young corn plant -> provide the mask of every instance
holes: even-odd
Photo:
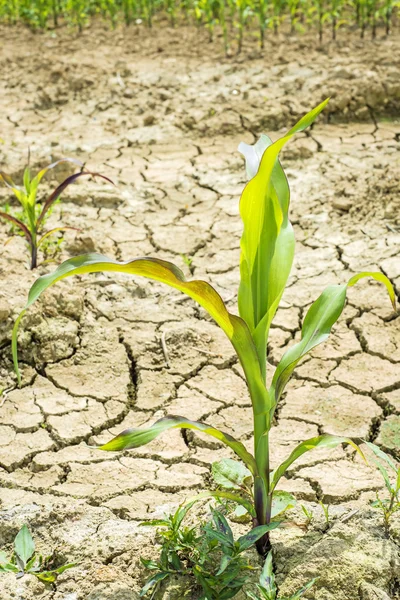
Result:
[[[112,182],[100,174],[85,171],[82,163],[73,159],[62,159],[49,165],[40,171],[36,176],[32,177],[28,166],[25,170],[23,177],[23,186],[17,186],[9,175],[0,170],[0,180],[13,192],[21,207],[18,212],[12,215],[9,207],[4,211],[0,211],[0,219],[9,221],[15,230],[25,237],[28,244],[30,255],[30,265],[31,271],[37,267],[38,251],[41,247],[48,243],[49,237],[58,232],[77,228],[67,227],[58,227],[47,231],[43,230],[46,220],[55,204],[66,187],[74,182],[81,176],[99,176],[108,181]],[[38,201],[37,196],[39,184],[48,171],[59,164],[69,162],[80,166],[80,171],[68,177],[43,201]]]
[[[228,311],[221,297],[211,285],[202,280],[187,280],[181,270],[173,264],[156,258],[140,258],[124,263],[95,253],[87,254],[67,260],[53,272],[39,278],[30,289],[27,303],[14,325],[12,344],[13,357],[19,384],[21,380],[18,368],[17,341],[18,326],[25,312],[45,290],[66,277],[95,272],[117,272],[140,276],[164,283],[183,292],[200,304],[223,330],[233,345],[243,369],[252,403],[254,427],[254,452],[249,452],[241,442],[209,424],[191,420],[181,416],[167,416],[158,420],[151,427],[127,429],[100,448],[106,451],[116,451],[143,446],[170,429],[181,428],[204,432],[228,446],[246,466],[251,478],[251,501],[244,499],[256,527],[263,525],[273,527],[272,517],[285,509],[278,491],[279,483],[283,475],[300,456],[316,448],[333,448],[346,442],[361,453],[357,445],[347,437],[323,434],[301,442],[281,464],[271,472],[269,436],[276,408],[296,366],[307,353],[326,340],[344,308],[347,290],[364,277],[371,277],[384,284],[395,308],[395,295],[392,285],[386,276],[379,272],[365,272],[352,276],[347,283],[328,286],[310,307],[304,319],[300,340],[286,351],[276,368],[270,386],[266,385],[267,363],[267,344],[270,327],[288,280],[294,256],[295,243],[294,232],[289,219],[290,196],[288,183],[279,159],[279,152],[294,135],[310,126],[326,105],[324,101],[300,120],[292,129],[274,143],[265,135],[253,146],[242,144],[238,148],[245,155],[249,180],[243,191],[240,202],[240,212],[243,223],[243,232],[241,240],[240,281],[238,296],[239,316]],[[267,530],[256,544],[259,552],[265,556],[270,549],[269,534]],[[232,499],[243,505],[243,499],[240,493],[229,492]],[[278,512],[276,500],[281,507]]]
[[[390,520],[394,513],[400,510],[400,465],[398,468],[391,457],[374,444],[366,441],[367,446],[375,455],[379,460],[374,461],[382,476],[389,494],[389,498],[381,500],[377,492],[376,500],[371,503],[371,506],[381,511],[383,516],[386,536],[389,536],[389,532]],[[391,480],[387,467],[389,467],[393,477],[394,481]]]
[[[76,563],[71,563],[56,567],[54,558],[50,556],[45,558],[35,552],[35,543],[28,528],[25,524],[18,533],[14,541],[14,551],[11,557],[7,558],[6,552],[0,551],[0,572],[16,573],[16,578],[21,578],[26,574],[31,574],[38,578],[41,582],[54,583],[58,575],[69,569],[73,568]]]

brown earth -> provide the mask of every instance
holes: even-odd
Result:
[[[292,189],[292,215],[297,237],[297,254],[291,278],[271,333],[269,361],[274,366],[288,344],[298,337],[305,310],[327,284],[343,282],[359,270],[382,270],[400,290],[400,118],[400,37],[360,42],[343,34],[338,43],[319,48],[312,37],[270,41],[263,56],[250,43],[242,56],[225,59],[219,43],[205,44],[205,34],[190,30],[108,31],[98,25],[77,38],[65,30],[38,35],[22,30],[1,29],[1,164],[5,171],[20,178],[30,147],[32,165],[37,168],[63,156],[74,156],[113,179],[117,188],[89,180],[70,188],[49,222],[82,228],[82,233],[66,233],[61,259],[91,249],[124,260],[146,254],[175,261],[187,274],[213,282],[231,309],[235,311],[241,226],[237,203],[245,181],[242,157],[235,151],[239,141],[253,142],[256,134],[290,126],[301,115],[327,96],[333,97],[326,113],[310,132],[300,135],[282,155]],[[223,334],[192,301],[157,284],[115,275],[88,276],[58,284],[25,316],[19,337],[25,387],[16,390],[10,355],[12,321],[23,306],[32,281],[49,266],[29,273],[23,239],[14,237],[0,252],[1,388],[7,390],[0,411],[0,545],[9,548],[21,524],[28,522],[43,553],[56,548],[62,559],[81,562],[61,576],[53,590],[28,578],[0,577],[1,599],[104,600],[134,600],[146,575],[139,566],[139,554],[153,552],[154,536],[138,524],[173,507],[209,484],[209,463],[229,452],[201,436],[170,434],[135,452],[100,454],[86,445],[107,440],[127,426],[140,426],[168,413],[204,420],[235,435],[251,448],[251,403],[233,351]],[[365,282],[350,290],[348,305],[328,344],[319,347],[299,368],[280,407],[272,435],[274,464],[286,457],[300,440],[325,432],[371,439],[400,459],[400,325],[381,286]],[[278,583],[286,594],[317,574],[321,577],[309,596],[318,600],[363,600],[399,598],[399,523],[394,520],[391,539],[385,538],[379,516],[367,504],[383,486],[379,475],[346,448],[333,451],[316,451],[297,462],[282,485],[315,511],[317,524],[307,532],[292,527],[274,534]],[[324,533],[319,499],[331,505],[333,527]],[[182,589],[169,590],[164,598],[182,598]],[[67,171],[59,168],[51,177],[64,178]],[[347,521],[346,514],[355,507],[360,511]],[[9,229],[1,224],[1,235],[5,240]],[[303,520],[299,509],[292,519]]]

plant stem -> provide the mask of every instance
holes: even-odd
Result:
[[[37,250],[36,239],[34,242],[32,239],[31,252],[31,270],[37,268]]]

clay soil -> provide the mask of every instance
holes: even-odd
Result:
[[[48,223],[81,228],[81,232],[66,232],[60,259],[93,250],[124,260],[147,254],[174,261],[189,275],[211,281],[234,312],[238,282],[240,225],[238,202],[245,180],[242,157],[235,151],[240,140],[252,143],[262,131],[276,135],[328,95],[332,97],[328,110],[311,131],[300,135],[282,155],[292,189],[292,215],[297,237],[297,253],[290,281],[272,329],[269,351],[270,372],[288,345],[298,339],[305,310],[326,285],[345,281],[356,271],[382,270],[400,292],[400,39],[397,33],[388,39],[358,42],[356,34],[341,34],[337,43],[319,47],[312,36],[270,40],[263,56],[250,40],[241,56],[224,58],[220,39],[208,45],[205,33],[189,29],[170,30],[164,25],[149,32],[142,28],[111,31],[98,24],[77,37],[66,29],[36,35],[23,29],[1,29],[1,169],[20,178],[29,148],[34,169],[64,156],[76,157],[113,180],[117,186],[87,180],[70,188]],[[16,389],[10,356],[11,327],[36,276],[54,267],[50,264],[30,273],[23,239],[15,237],[0,249],[0,299],[1,387],[6,390],[0,410],[0,545],[8,549],[21,524],[28,523],[42,552],[57,551],[60,561],[79,561],[51,589],[28,577],[16,581],[12,574],[0,577],[1,600],[135,600],[146,575],[139,564],[139,554],[154,555],[154,534],[138,523],[162,513],[210,485],[209,463],[230,453],[204,437],[171,433],[136,451],[103,455],[87,445],[105,441],[128,426],[141,426],[169,413],[205,421],[232,433],[251,448],[251,405],[242,375],[229,342],[202,310],[190,300],[157,284],[117,275],[89,275],[57,284],[25,317],[19,337],[24,387]],[[286,457],[299,441],[326,432],[370,439],[400,459],[400,326],[382,286],[366,282],[351,290],[347,307],[328,344],[319,347],[299,368],[279,409],[272,435],[274,464]],[[383,486],[379,475],[345,447],[313,453],[296,462],[282,485],[315,512],[315,525],[307,531],[294,526],[273,534],[278,582],[284,595],[317,574],[320,578],[309,597],[318,600],[363,600],[399,598],[399,522],[394,519],[390,539],[385,538],[380,518],[367,504]],[[332,527],[326,532],[318,499],[331,505]],[[70,172],[62,166],[48,177],[48,190]],[[185,589],[167,588],[163,598],[183,598]],[[1,223],[1,238],[6,241],[10,229]],[[292,521],[304,521],[301,511],[293,512]],[[3,188],[2,202],[10,198]]]

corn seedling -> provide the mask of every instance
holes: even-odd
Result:
[[[303,322],[300,341],[288,348],[276,367],[270,385],[266,385],[267,363],[267,345],[270,327],[277,310],[289,276],[294,256],[295,238],[289,215],[290,196],[288,183],[279,159],[279,152],[294,135],[310,126],[326,105],[325,101],[300,120],[292,129],[274,143],[265,135],[253,146],[242,144],[238,147],[245,157],[249,181],[243,191],[240,202],[240,212],[243,223],[240,264],[240,283],[238,293],[239,316],[228,311],[221,297],[211,285],[202,280],[187,280],[181,270],[173,264],[156,258],[140,258],[123,263],[95,253],[82,255],[65,261],[53,272],[39,278],[30,290],[27,304],[15,323],[12,344],[14,362],[19,382],[17,347],[18,326],[25,312],[45,290],[64,278],[92,272],[117,272],[140,276],[164,283],[186,294],[201,305],[224,331],[234,347],[244,372],[252,404],[254,427],[254,453],[250,452],[240,441],[209,424],[194,421],[181,416],[167,416],[158,420],[151,427],[125,430],[100,448],[106,451],[116,451],[140,447],[150,442],[166,431],[178,428],[203,432],[228,446],[244,464],[251,477],[252,489],[251,502],[245,499],[255,527],[263,525],[272,526],[272,516],[284,511],[286,502],[291,504],[291,497],[283,500],[277,490],[281,478],[300,456],[316,448],[333,448],[344,443],[349,444],[362,454],[357,445],[347,437],[323,434],[301,442],[281,464],[271,472],[269,436],[277,406],[296,366],[307,353],[326,340],[344,308],[347,290],[363,278],[371,277],[385,285],[394,307],[395,296],[392,284],[382,272],[365,272],[352,276],[347,283],[329,286],[310,307]],[[268,531],[257,542],[258,551],[264,555],[270,550]],[[244,505],[242,495],[237,493],[237,503]],[[240,477],[242,477],[242,465],[236,462]]]
[[[376,496],[376,500],[370,504],[381,511],[383,515],[385,531],[388,536],[389,532],[390,519],[395,512],[400,511],[400,467],[396,466],[391,457],[374,444],[366,441],[367,446],[375,455],[379,460],[374,461],[383,478],[386,487],[389,493],[389,498],[381,500],[377,492]],[[392,481],[387,468],[388,466],[393,477],[393,481]]]
[[[327,526],[328,525],[329,525],[330,520],[329,513],[329,505],[324,504],[323,501],[319,501],[324,517]]]
[[[196,499],[185,506],[181,506],[174,514],[165,518],[142,523],[143,526],[157,527],[158,533],[162,540],[160,558],[155,561],[141,558],[142,565],[152,572],[141,591],[140,597],[150,594],[152,599],[156,591],[159,583],[172,575],[187,576],[193,581],[193,587],[199,584],[203,591],[202,600],[227,600],[236,596],[247,580],[247,575],[251,568],[241,555],[266,531],[266,527],[259,527],[235,540],[231,527],[222,512],[211,508],[212,516],[211,521],[192,527],[184,526],[183,521],[196,501]]]
[[[301,508],[305,516],[306,520],[304,524],[305,528],[308,529],[308,528],[312,523],[314,520],[314,514],[312,510],[306,509],[308,508],[304,505],[301,505]]]
[[[252,600],[299,600],[315,583],[317,579],[313,579],[289,598],[278,597],[278,592],[273,571],[272,552],[269,552],[265,561],[263,569],[259,580],[259,584],[256,584],[257,590],[257,594],[251,592],[247,592],[247,596]]]
[[[14,541],[14,551],[9,559],[4,551],[0,551],[0,572],[15,573],[18,579],[27,574],[33,575],[43,582],[50,583],[54,583],[58,575],[69,569],[74,567],[76,563],[71,563],[58,567],[54,566],[54,558],[50,556],[46,558],[35,552],[35,543],[28,528],[25,524],[18,533]]]
[[[22,209],[13,215],[8,204],[5,211],[0,211],[0,219],[9,221],[16,232],[25,237],[28,244],[30,255],[30,268],[34,270],[37,266],[38,250],[48,244],[50,236],[59,232],[77,228],[67,227],[58,227],[44,232],[43,227],[55,204],[64,190],[81,176],[99,176],[111,183],[111,181],[97,173],[93,173],[84,170],[82,163],[73,159],[61,159],[42,169],[36,176],[32,177],[28,166],[25,170],[23,177],[23,186],[17,186],[9,175],[0,170],[0,179],[14,194]],[[38,201],[37,196],[39,184],[48,171],[60,164],[68,161],[81,167],[80,171],[68,177],[43,201]]]

